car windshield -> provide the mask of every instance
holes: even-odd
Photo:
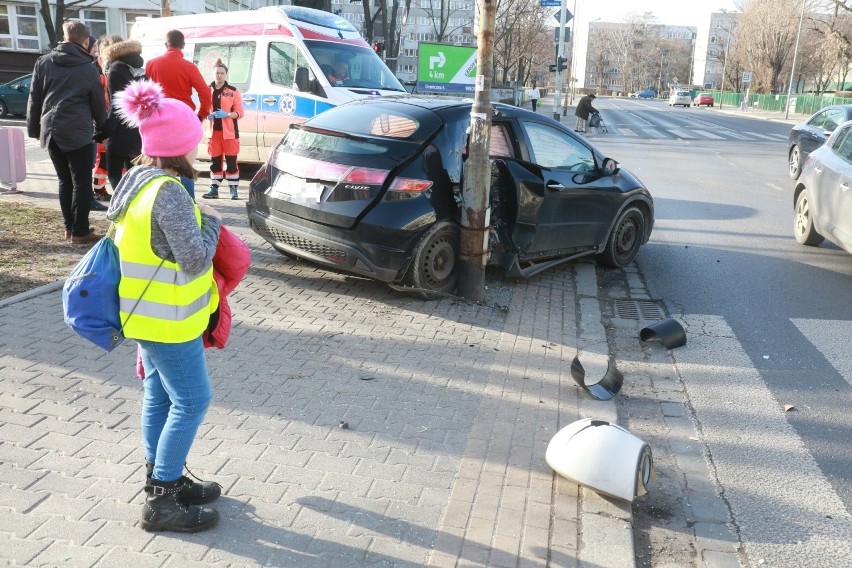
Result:
[[[328,79],[332,74],[336,78],[331,85],[353,88],[361,88],[407,92],[402,85],[377,55],[374,51],[368,48],[333,42],[309,40],[304,43]],[[344,71],[337,71],[335,66],[345,62]]]

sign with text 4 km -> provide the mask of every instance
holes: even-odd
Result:
[[[418,92],[442,92],[473,93],[475,89],[475,81],[477,69],[477,49],[473,47],[425,43],[420,42],[419,50],[417,88]]]

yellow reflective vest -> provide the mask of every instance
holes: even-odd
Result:
[[[134,196],[121,220],[116,223],[115,243],[119,251],[121,274],[119,286],[120,314],[125,337],[167,343],[182,343],[198,338],[208,326],[210,314],[216,310],[219,301],[218,290],[213,278],[212,263],[204,273],[194,276],[185,273],[178,264],[161,259],[153,252],[151,244],[152,209],[162,184],[175,178],[160,176],[151,180]],[[201,225],[201,215],[198,207],[194,206],[196,222]]]

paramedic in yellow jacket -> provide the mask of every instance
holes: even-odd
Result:
[[[186,458],[213,395],[205,359],[202,336],[218,303],[218,292],[212,276],[212,261],[219,236],[221,215],[208,205],[197,206],[179,180],[180,176],[195,178],[192,166],[203,131],[196,114],[183,102],[165,97],[159,84],[145,80],[132,82],[117,95],[123,120],[140,129],[142,152],[114,190],[107,217],[116,224],[115,241],[119,251],[122,278],[119,285],[120,313],[125,336],[137,340],[145,373],[141,423],[147,463],[146,490],[147,495],[140,526],[149,531],[195,532],[213,527],[218,522],[218,511],[204,505],[220,496],[220,485],[208,482],[194,483],[182,474]]]
[[[201,196],[206,199],[217,199],[219,185],[226,180],[230,190],[230,199],[238,200],[239,169],[236,161],[240,148],[238,120],[244,116],[241,94],[239,90],[227,83],[228,67],[218,58],[214,66],[215,79],[210,85],[212,92],[213,112],[209,116],[209,127],[212,131],[208,143],[208,152],[211,158],[211,185],[209,191]],[[225,166],[223,172],[223,157]]]

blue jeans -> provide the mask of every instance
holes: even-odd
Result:
[[[152,478],[162,481],[173,481],[181,477],[182,471],[198,429],[205,416],[212,397],[212,390],[207,370],[202,338],[200,337],[189,342],[172,344],[138,340],[145,372],[142,417],[142,432],[145,445],[147,461],[155,463]]]
[[[195,181],[193,179],[181,176],[180,181],[190,196],[194,199]]]

